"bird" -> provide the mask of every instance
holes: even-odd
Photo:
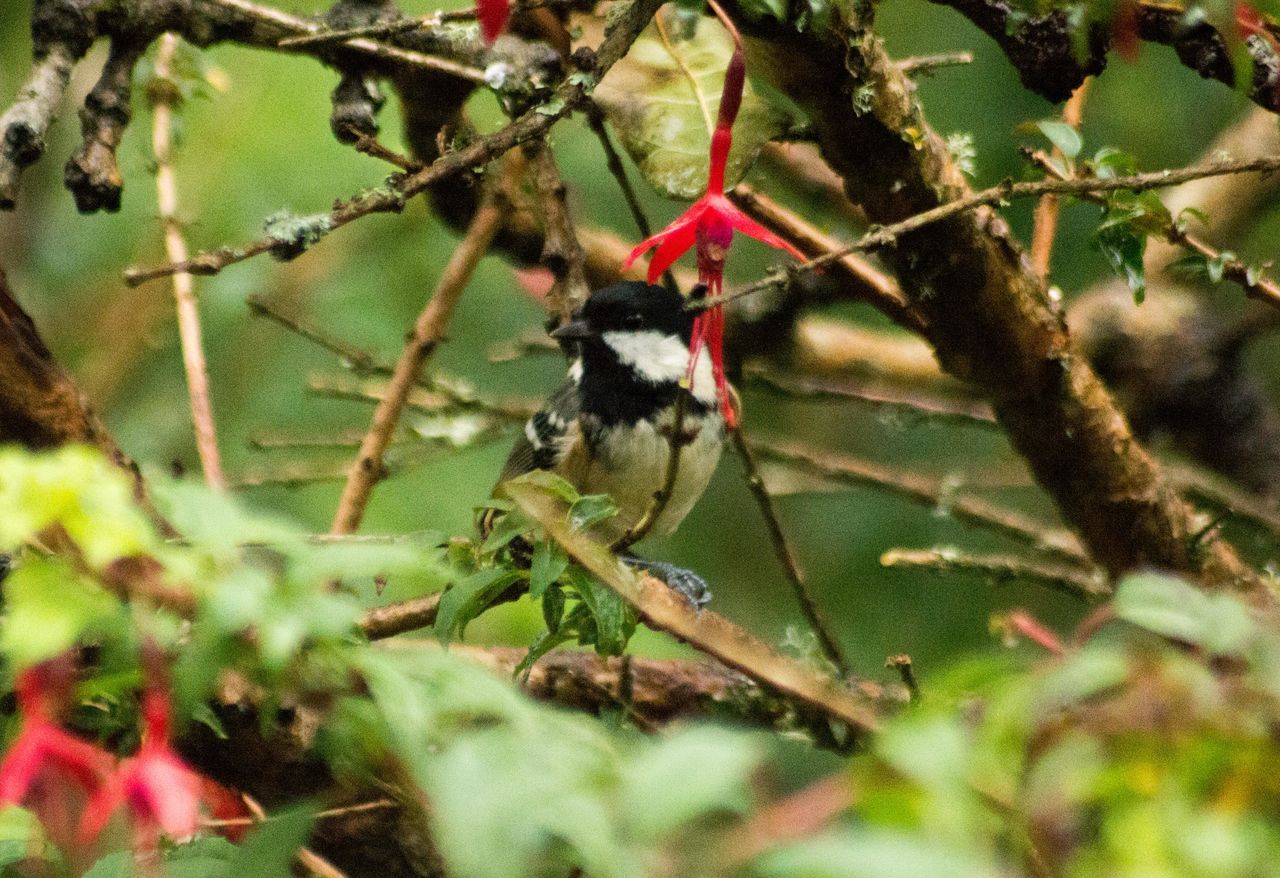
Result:
[[[593,292],[572,319],[550,333],[571,356],[566,379],[526,423],[499,477],[499,483],[541,468],[563,477],[582,494],[609,494],[619,511],[595,531],[612,542],[626,534],[642,519],[666,479],[677,412],[677,400],[684,396],[680,419],[681,447],[676,479],[668,499],[648,532],[662,537],[674,532],[707,488],[721,455],[727,433],[708,355],[699,356],[690,374],[690,349],[695,315],[677,291],[638,281],[622,281]],[[700,608],[710,600],[710,591],[700,576],[679,566],[628,555],[624,560],[657,576]]]

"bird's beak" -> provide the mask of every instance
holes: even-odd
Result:
[[[579,318],[566,323],[551,332],[550,336],[558,340],[583,340],[592,337],[596,334],[585,319]]]

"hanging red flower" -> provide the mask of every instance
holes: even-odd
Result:
[[[36,665],[21,672],[16,681],[17,702],[22,715],[22,727],[0,766],[0,804],[21,804],[32,808],[53,841],[61,844],[73,841],[71,811],[76,795],[83,797],[94,795],[110,771],[112,759],[108,753],[69,733],[59,726],[56,717],[69,698],[74,680],[74,664],[68,656]]]
[[[740,107],[745,83],[745,61],[740,34],[714,0],[707,0],[733,38],[734,50],[727,67],[716,125],[711,137],[709,175],[705,194],[662,231],[639,244],[630,254],[623,265],[624,270],[651,248],[658,247],[648,267],[647,279],[652,284],[684,253],[696,246],[699,276],[712,297],[722,293],[725,261],[735,230],[789,253],[803,261],[805,257],[799,250],[743,213],[724,194],[724,183],[733,125]],[[731,428],[736,426],[737,417],[729,398],[723,363],[723,308],[717,304],[699,313],[694,325],[688,377],[692,381],[697,359],[704,345],[710,353],[716,385],[726,423]]]
[[[86,841],[95,838],[122,804],[127,808],[133,823],[136,846],[141,849],[154,849],[162,833],[177,840],[188,837],[196,831],[204,788],[200,777],[171,749],[169,720],[170,708],[168,693],[160,689],[151,689],[143,696],[143,742],[136,756],[122,761],[116,773],[98,790],[85,812],[81,827],[81,837]]]

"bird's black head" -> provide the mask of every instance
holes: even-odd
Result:
[[[559,338],[597,339],[607,333],[636,333],[653,332],[663,336],[677,336],[687,345],[691,337],[694,313],[685,310],[685,300],[681,295],[662,286],[651,285],[640,281],[624,281],[593,292],[575,319],[552,334]]]

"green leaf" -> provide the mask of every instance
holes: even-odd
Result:
[[[1095,239],[1112,270],[1125,281],[1134,296],[1135,302],[1140,303],[1145,299],[1145,271],[1143,259],[1147,242],[1146,235],[1135,234],[1130,224],[1121,220],[1110,218],[1110,210],[1107,219],[1098,229]]]
[[[491,531],[486,537],[479,550],[481,554],[487,555],[496,552],[532,528],[527,518],[517,512],[509,512],[499,518]]]
[[[308,805],[298,805],[274,815],[258,826],[238,848],[226,871],[226,876],[253,876],[257,878],[293,878],[292,865],[300,848],[306,844],[314,819],[314,808]]]
[[[549,540],[544,540],[535,546],[530,568],[530,596],[540,600],[549,586],[561,577],[568,565],[569,559],[560,546]]]
[[[642,749],[623,769],[622,809],[640,838],[657,841],[700,818],[721,813],[745,813],[751,805],[751,775],[761,760],[762,750],[755,740],[721,728],[705,726],[685,730],[673,736],[657,740],[655,746]]]
[[[0,631],[0,647],[11,662],[20,667],[40,662],[64,652],[92,630],[107,631],[119,618],[121,606],[113,597],[75,571],[63,559],[34,557],[26,561],[9,575],[3,586],[6,611]]]
[[[224,878],[237,874],[231,871],[231,864],[237,855],[237,847],[219,835],[200,838],[163,850],[162,855],[164,865],[161,871],[165,878]],[[123,851],[110,854],[97,861],[89,871],[85,873],[84,878],[139,878],[149,873],[136,869],[136,858],[132,851]]]
[[[613,591],[597,583],[582,568],[571,568],[571,576],[574,589],[584,605],[588,608],[595,623],[594,644],[597,652],[602,655],[616,655],[621,654],[634,631],[637,623],[634,610]]]
[[[490,568],[470,575],[446,590],[440,599],[434,628],[441,643],[447,645],[455,632],[461,637],[467,624],[487,608],[491,602],[511,585],[523,576],[522,571],[499,568]]]
[[[704,193],[708,175],[710,140],[720,102],[726,66],[732,51],[732,41],[721,25],[708,18],[697,18],[692,35],[683,33],[679,22],[673,18],[665,29],[671,41],[669,49],[654,23],[648,27],[623,59],[615,64],[596,89],[595,98],[644,177],[659,192],[672,198],[693,199]],[[759,96],[748,82],[745,88],[726,169],[725,188],[731,188],[747,173],[765,143],[783,134],[792,124],[788,115]]]
[[[1128,576],[1119,584],[1113,604],[1117,617],[1162,636],[1198,645],[1213,655],[1239,655],[1258,636],[1258,625],[1238,597],[1224,593],[1209,594],[1178,578],[1154,573],[1145,573]]]
[[[1003,872],[975,854],[939,843],[926,837],[882,830],[857,830],[822,837],[772,851],[759,859],[750,874],[759,878],[920,878],[924,876],[946,876],[950,878],[997,878]]]
[[[1080,133],[1072,126],[1060,120],[1049,119],[1036,121],[1036,126],[1053,145],[1068,159],[1075,159],[1080,153],[1083,143]]]
[[[572,503],[568,514],[571,527],[575,529],[586,529],[615,515],[620,511],[609,495],[605,494],[594,494],[580,497]]]
[[[539,659],[558,646],[570,639],[568,635],[548,630],[539,635],[513,671],[513,676],[527,680],[527,676],[533,666]]]

